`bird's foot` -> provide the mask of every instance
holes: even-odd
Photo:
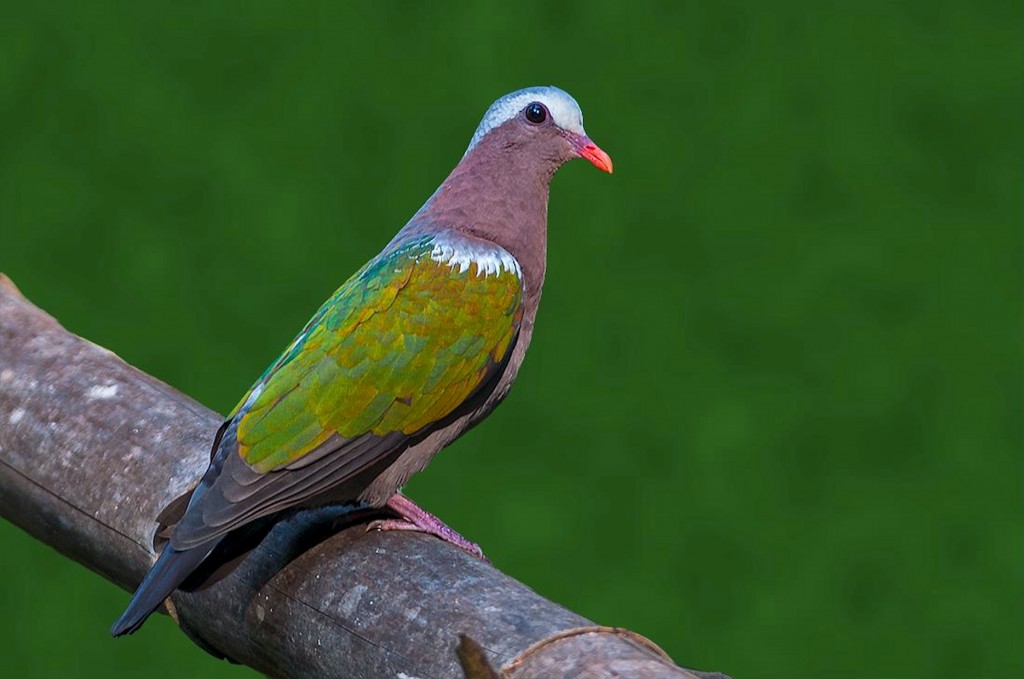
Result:
[[[374,521],[367,526],[367,530],[392,531],[414,531],[430,534],[450,543],[487,563],[491,563],[484,555],[479,545],[470,541],[448,526],[437,517],[421,508],[408,498],[400,493],[396,493],[387,501],[386,506],[401,518],[395,519],[385,519]]]

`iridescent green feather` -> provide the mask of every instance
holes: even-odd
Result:
[[[392,432],[412,434],[452,413],[484,381],[491,366],[501,363],[510,347],[521,317],[522,285],[517,273],[499,268],[498,274],[479,275],[475,263],[464,270],[432,259],[433,239],[424,237],[379,256],[340,287],[314,316],[301,334],[268,370],[237,407],[239,454],[257,470],[263,473],[294,462],[336,433],[347,440],[368,433],[382,435]],[[254,400],[250,395],[263,386]]]

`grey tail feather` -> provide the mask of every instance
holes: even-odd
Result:
[[[135,592],[128,606],[111,628],[110,633],[115,637],[133,633],[139,629],[148,617],[199,565],[211,552],[217,541],[199,546],[188,550],[178,551],[167,544],[156,562],[147,574]]]

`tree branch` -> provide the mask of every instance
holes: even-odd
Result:
[[[549,601],[504,574],[433,537],[408,533],[366,533],[362,525],[335,531],[331,510],[301,513],[278,524],[233,573],[205,590],[173,595],[173,607],[179,626],[205,649],[276,677],[464,677],[456,652],[460,632],[472,637],[489,663],[507,677],[639,677],[692,679],[697,675],[676,666],[651,643],[625,630],[595,627],[590,621]],[[74,335],[22,297],[6,277],[0,274],[0,514],[72,559],[131,591],[153,562],[154,518],[168,502],[183,493],[203,473],[221,417],[161,382],[129,366],[112,353]]]

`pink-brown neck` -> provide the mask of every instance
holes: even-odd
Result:
[[[524,274],[528,298],[538,296],[543,283],[546,263],[547,209],[550,180],[559,166],[574,156],[568,143],[555,133],[523,134],[520,126],[513,120],[490,132],[471,149],[415,217],[410,225],[430,229],[447,228],[497,244],[512,254],[519,262]]]

